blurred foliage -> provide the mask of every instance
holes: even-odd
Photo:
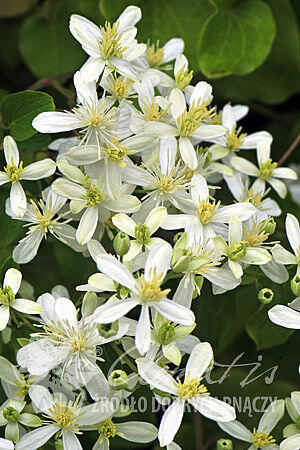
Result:
[[[4,98],[0,104],[1,120],[0,137],[10,133],[15,137],[26,165],[45,156],[54,156],[46,149],[54,136],[38,134],[31,126],[31,119],[40,112],[53,109],[55,104],[57,109],[67,109],[74,105],[75,99],[71,75],[86,61],[86,55],[68,30],[68,23],[71,13],[81,14],[102,26],[106,20],[115,20],[123,9],[131,3],[142,8],[143,17],[138,26],[138,39],[143,42],[164,44],[173,37],[182,37],[185,42],[185,53],[194,72],[194,82],[205,79],[213,85],[216,105],[221,106],[228,101],[250,104],[250,113],[241,123],[249,133],[265,128],[274,135],[273,149],[274,159],[279,159],[300,131],[300,115],[296,108],[299,89],[299,33],[297,20],[300,14],[298,0],[128,0],[0,0],[0,98]],[[284,397],[296,389],[298,360],[296,349],[299,339],[294,332],[277,326],[268,321],[267,310],[276,303],[286,304],[293,299],[288,282],[283,285],[275,285],[260,272],[250,270],[244,275],[243,285],[234,291],[214,297],[204,284],[201,296],[193,301],[198,324],[194,332],[203,341],[208,340],[213,345],[218,363],[229,364],[239,355],[243,354],[237,364],[250,364],[261,355],[259,375],[277,365],[272,384],[263,375],[242,388],[241,383],[252,367],[232,368],[222,383],[216,383],[211,386],[211,393],[220,397],[241,397],[244,407],[238,416],[246,426],[254,427],[260,414],[245,408],[245,399],[259,397]],[[65,285],[76,303],[80,296],[73,287],[86,283],[88,277],[97,270],[94,262],[50,238],[42,246],[33,262],[22,266],[23,277],[34,286],[36,295],[49,291],[56,283]],[[14,245],[25,233],[22,223],[5,215],[5,200],[9,193],[5,187],[0,194],[0,279],[8,267],[17,266],[10,258]],[[175,440],[185,448],[198,448],[193,441],[200,424],[199,417],[189,414]],[[284,214],[278,222],[274,240],[282,240],[287,245],[284,233],[284,216],[290,211],[299,216],[300,208],[294,205],[289,197],[279,202]],[[213,449],[217,439],[225,436],[214,422],[202,419],[203,437],[209,444],[206,449]],[[275,292],[274,301],[266,307],[261,307],[257,299],[257,290],[267,286]],[[11,357],[19,347],[17,338],[25,336],[22,326],[12,337],[11,342],[3,347],[4,354]],[[94,433],[89,433],[81,439],[84,449],[92,448],[95,438]],[[149,408],[142,418],[136,413],[136,419],[158,422]],[[111,448],[133,448],[131,443],[114,440]],[[287,162],[299,162],[299,146]],[[229,199],[227,190],[223,189],[218,195],[225,203]],[[227,369],[220,367],[212,376],[216,379]],[[31,182],[28,187],[33,198],[38,192]],[[108,353],[105,358],[108,365],[116,356]],[[47,187],[46,182],[42,179],[38,189]],[[234,449],[244,448],[238,443]]]

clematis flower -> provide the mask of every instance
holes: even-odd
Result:
[[[131,62],[146,52],[146,44],[138,44],[135,38],[137,31],[135,25],[141,18],[141,9],[135,6],[128,6],[122,13],[115,23],[111,24],[107,21],[104,26],[100,28],[89,20],[79,15],[72,15],[70,19],[70,30],[73,36],[78,40],[82,47],[88,54],[89,58],[80,70],[83,79],[85,83],[93,81],[97,81],[104,69],[103,79],[114,70],[120,74],[133,80],[139,80],[138,74],[133,68]]]
[[[268,263],[272,259],[269,253],[265,248],[250,246],[243,238],[243,228],[241,220],[238,217],[234,216],[230,218],[228,236],[229,234],[228,245],[222,236],[218,236],[213,239],[216,250],[227,257],[229,268],[237,279],[243,275],[243,269],[241,263],[259,265]]]
[[[291,393],[291,397],[285,399],[286,408],[290,417],[293,422],[285,427],[283,430],[283,437],[286,438],[297,435],[298,433],[298,440],[300,437],[299,423],[300,411],[300,391],[296,391]]]
[[[232,421],[235,417],[235,413],[234,408],[220,400],[211,397],[204,384],[201,384],[203,374],[207,371],[213,360],[213,352],[209,343],[199,343],[194,348],[187,362],[184,381],[176,381],[167,371],[160,367],[148,358],[141,358],[136,361],[140,375],[149,384],[159,390],[175,396],[175,401],[168,408],[164,414],[159,427],[158,438],[161,446],[171,444],[180,426],[182,420],[186,401],[191,404],[199,413],[210,419],[225,422]]]
[[[110,323],[125,315],[136,306],[141,306],[141,311],[136,331],[135,338],[136,346],[140,354],[145,354],[150,347],[151,335],[149,309],[152,308],[169,320],[182,325],[189,326],[194,325],[194,314],[189,309],[177,304],[167,298],[170,289],[162,290],[161,286],[171,262],[172,248],[167,242],[163,245],[158,244],[152,247],[146,261],[144,274],[140,275],[136,280],[126,267],[111,255],[101,255],[96,258],[98,269],[107,276],[128,289],[130,293],[130,297],[112,302],[108,302],[95,310],[94,318],[97,323]]]
[[[42,311],[40,305],[33,301],[23,298],[16,298],[16,294],[18,293],[21,283],[22,275],[20,271],[14,268],[11,268],[6,271],[3,283],[3,287],[0,290],[0,331],[4,330],[7,325],[9,320],[10,310],[12,308],[22,313],[31,314],[38,314]]]
[[[70,111],[59,112],[59,111],[41,113],[34,118],[32,125],[36,130],[42,133],[56,133],[75,130],[78,130],[82,137],[80,144],[81,146],[90,144],[99,147],[101,143],[108,141],[109,143],[115,137],[119,112],[117,108],[112,106],[116,101],[111,97],[106,97],[104,94],[100,100],[98,97],[95,82],[83,83],[80,72],[76,72],[74,76],[74,83],[79,104]]]
[[[65,204],[67,199],[59,196],[54,193],[51,188],[42,194],[43,199],[36,203],[33,201],[27,206],[27,210],[23,217],[19,218],[13,214],[9,201],[6,205],[6,213],[14,219],[23,220],[28,223],[29,229],[25,237],[21,239],[13,251],[13,258],[17,263],[24,264],[30,262],[36,255],[43,239],[50,233],[58,239],[72,248],[75,252],[82,252],[84,249],[76,240],[75,236],[76,230],[67,223],[72,219],[61,221],[59,220],[65,216],[66,213],[58,214]]]
[[[193,144],[193,138],[206,140],[221,136],[226,133],[226,129],[222,126],[216,125],[207,125],[205,122],[210,118],[213,113],[213,109],[209,109],[208,106],[211,100],[212,87],[207,82],[199,82],[194,89],[190,99],[189,108],[187,108],[185,97],[181,90],[177,88],[172,90],[170,97],[171,104],[170,109],[175,125],[159,121],[151,121],[145,124],[144,130],[153,134],[161,138],[167,136],[179,136],[179,151],[182,159],[189,168],[193,170],[197,168],[198,162]]]
[[[140,202],[138,198],[132,195],[120,195],[120,190],[117,199],[113,199],[108,196],[106,191],[106,187],[102,178],[92,179],[78,168],[70,165],[65,161],[58,161],[59,170],[69,179],[63,177],[55,180],[52,186],[54,193],[71,200],[70,209],[72,213],[78,213],[85,210],[80,220],[78,228],[76,232],[76,239],[82,245],[86,244],[93,237],[98,221],[103,211],[107,210],[117,212],[133,212],[138,210],[140,206]]]
[[[128,327],[125,323],[121,324],[117,334],[105,340],[99,333],[96,324],[91,321],[89,317],[78,320],[75,306],[70,299],[61,297],[56,299],[51,295],[47,293],[39,297],[37,301],[43,312],[41,313],[43,332],[32,334],[34,341],[24,346],[18,351],[17,360],[20,366],[27,369],[30,374],[36,376],[43,376],[59,365],[63,366],[63,376],[66,372],[75,386],[85,385],[92,398],[96,400],[109,393],[108,383],[97,362],[97,358],[96,347],[118,339],[126,333]]]
[[[22,180],[26,180],[33,181],[45,178],[51,176],[55,172],[56,168],[55,162],[48,158],[33,163],[23,168],[23,161],[20,161],[19,153],[16,142],[14,140],[11,136],[6,136],[3,141],[4,154],[7,165],[4,167],[4,171],[0,171],[0,186],[10,182],[12,183],[10,193],[10,202],[12,211],[16,216],[21,217],[25,214],[27,207],[26,195],[20,182]]]
[[[167,219],[162,223],[162,228],[170,230],[185,228],[192,240],[199,241],[206,244],[212,238],[220,234],[226,234],[226,226],[229,222],[231,217],[238,216],[241,221],[248,220],[256,211],[255,207],[249,203],[242,202],[222,207],[219,202],[214,201],[210,201],[209,191],[206,180],[202,175],[197,174],[192,177],[191,184],[191,195],[194,206],[192,214],[168,215]]]
[[[253,184],[253,189],[257,192],[264,193],[266,188],[266,182],[268,182],[278,194],[281,198],[285,198],[287,191],[287,187],[280,179],[289,179],[296,180],[297,176],[296,172],[289,168],[277,167],[277,163],[272,161],[270,157],[271,149],[271,139],[263,138],[258,141],[257,146],[257,158],[259,167],[257,167],[252,163],[246,159],[234,156],[230,161],[231,165],[237,170],[251,176],[257,177],[257,180]]]
[[[163,245],[166,242],[160,238],[155,238],[151,237],[158,229],[167,216],[167,211],[165,207],[161,206],[151,210],[143,224],[134,222],[134,220],[125,214],[121,213],[114,215],[112,219],[113,224],[120,230],[125,233],[134,238],[134,239],[130,241],[130,249],[123,259],[125,261],[130,261],[144,249],[150,250],[153,246],[159,244]]]
[[[274,450],[279,449],[279,446],[275,444],[275,440],[270,434],[277,424],[280,421],[284,414],[284,400],[279,400],[272,402],[263,414],[259,422],[258,427],[253,429],[253,432],[249,431],[246,427],[239,422],[235,420],[231,422],[218,422],[219,427],[224,431],[236,438],[251,444],[249,450],[261,449],[268,450]]]

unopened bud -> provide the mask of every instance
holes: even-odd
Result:
[[[229,439],[219,439],[217,442],[217,450],[233,450],[233,444],[231,440]]]
[[[126,389],[128,386],[129,380],[127,375],[125,371],[119,369],[113,371],[108,378],[108,382],[111,387],[115,390]]]
[[[191,256],[189,255],[188,250],[180,250],[176,256],[175,262],[173,262],[172,266],[172,270],[176,273],[180,273],[186,271],[189,265],[191,260]]]
[[[161,325],[157,333],[158,339],[161,345],[167,345],[169,344],[173,341],[175,336],[175,332],[174,328],[171,324],[167,323],[163,323],[165,324]]]
[[[113,244],[113,246],[115,250],[118,255],[123,256],[128,253],[128,252],[130,248],[130,240],[128,235],[120,231],[116,236],[114,239]]]
[[[258,294],[258,299],[263,305],[267,305],[269,303],[273,300],[274,294],[272,290],[268,288],[264,288],[260,290]]]
[[[291,281],[291,289],[294,295],[298,297],[299,295],[300,297],[300,276],[296,275],[295,275]]]
[[[118,328],[118,323],[116,320],[115,322],[107,324],[98,324],[98,331],[100,335],[101,336],[105,338],[109,338],[116,335],[118,331],[119,327]]]
[[[270,235],[274,233],[276,229],[276,223],[273,217],[269,217],[268,219],[264,221],[265,223],[263,229],[264,231]]]

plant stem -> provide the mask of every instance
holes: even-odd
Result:
[[[74,73],[74,71],[70,71],[72,72],[67,72],[56,76],[51,78],[44,78],[37,81],[28,87],[27,90],[37,90],[43,87],[51,85],[53,82],[53,81],[71,77]]]
[[[194,425],[195,431],[196,449],[198,450],[202,450],[203,448],[203,437],[201,419],[201,415],[197,412],[195,412],[194,415]]]
[[[281,166],[284,161],[288,158],[297,146],[299,144],[300,140],[300,132],[293,142],[280,159],[278,163],[278,166]]]

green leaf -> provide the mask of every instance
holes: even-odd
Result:
[[[232,76],[225,79],[216,81],[213,85],[223,98],[229,99],[236,102],[248,102],[255,99],[270,104],[282,103],[292,95],[299,91],[299,69],[300,65],[299,38],[299,31],[296,17],[289,0],[265,0],[271,9],[276,22],[277,34],[270,54],[263,65],[257,69],[251,74],[245,77]]]
[[[22,141],[27,139],[34,135],[37,131],[32,126],[32,120],[40,113],[46,111],[53,111],[55,108],[53,98],[46,93],[28,90],[26,91],[16,93],[5,96],[0,103],[0,110],[2,117],[3,124],[8,127],[13,138],[18,141]]]
[[[182,38],[185,43],[185,48],[184,52],[188,59],[191,67],[196,70],[198,66],[197,57],[197,47],[201,29],[205,22],[215,11],[215,6],[206,0],[195,0],[187,3],[181,0],[128,0],[120,2],[119,0],[100,0],[100,6],[101,12],[108,20],[113,21],[117,19],[120,14],[127,6],[132,5],[139,6],[142,10],[142,20],[137,24],[138,30],[138,41],[146,42],[150,39],[151,43],[155,43],[158,39],[162,47],[169,39],[176,38]]]
[[[14,220],[9,217],[5,212],[5,206],[6,200],[9,196],[9,189],[1,189],[0,194],[0,249],[6,248],[14,241],[20,236],[21,231],[23,227],[23,222],[18,220]]]
[[[257,350],[271,348],[271,347],[285,343],[294,332],[294,331],[275,324],[268,318],[268,310],[277,304],[285,304],[293,299],[293,297],[288,282],[282,285],[269,282],[267,287],[271,288],[274,293],[274,300],[268,305],[264,307],[260,307],[248,320],[246,328],[248,335],[253,339],[256,344]]]
[[[82,50],[79,43],[74,39],[69,30],[68,23],[71,11],[65,8],[59,8],[54,14],[54,18],[49,19],[36,15],[28,17],[24,22],[20,31],[19,48],[24,61],[33,74],[38,78],[53,77],[68,72],[77,70],[83,63],[87,59],[87,55]]]
[[[36,3],[36,0],[1,0],[0,7],[0,18],[8,18],[22,15],[23,14]]]
[[[198,51],[199,66],[202,72],[209,78],[216,78],[231,74],[236,74],[243,75],[253,71],[257,67],[263,63],[270,51],[275,35],[275,24],[271,10],[265,3],[259,0],[250,0],[236,4],[232,1],[220,0],[213,0],[219,10],[205,24],[201,34]]]

